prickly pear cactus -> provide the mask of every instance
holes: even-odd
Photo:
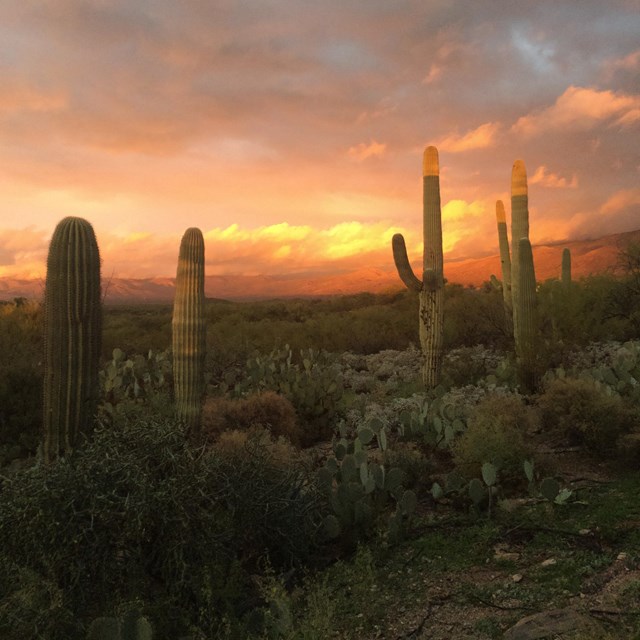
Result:
[[[430,146],[425,149],[423,160],[423,233],[424,243],[422,280],[415,276],[409,262],[404,239],[401,234],[394,235],[392,242],[394,260],[400,277],[409,290],[417,291],[419,298],[419,323],[420,339],[424,360],[422,375],[426,388],[435,388],[440,382],[443,353],[443,323],[444,289],[442,235],[438,153],[436,147]]]
[[[58,223],[51,240],[47,262],[44,321],[45,332],[44,393],[43,425],[44,429],[43,454],[45,462],[50,462],[74,448],[81,433],[91,431],[98,395],[98,372],[102,330],[101,311],[100,259],[97,241],[91,224],[82,218],[66,217]]]
[[[206,326],[204,312],[204,240],[201,231],[196,228],[188,228],[184,234],[180,246],[172,324],[173,368],[175,395],[178,415],[191,432],[195,433],[199,431],[200,426],[204,385],[204,363],[206,347]]]

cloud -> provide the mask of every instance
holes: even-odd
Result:
[[[353,160],[357,162],[361,162],[369,158],[381,157],[386,153],[387,145],[383,143],[380,143],[373,141],[368,144],[363,143],[350,147],[348,151],[348,156]]]
[[[48,239],[45,233],[32,227],[20,229],[0,229],[0,277],[7,277],[28,279],[42,277],[44,273],[48,248]]]
[[[461,136],[457,134],[449,135],[439,140],[436,144],[439,150],[447,152],[456,153],[489,147],[494,144],[496,135],[500,128],[500,124],[490,122],[484,124],[469,132]]]
[[[553,105],[536,113],[519,118],[513,128],[514,133],[524,135],[529,137],[550,130],[558,129],[569,130],[587,130],[602,122],[606,122],[610,125],[626,126],[640,120],[640,95],[628,95],[607,90],[569,86]]]
[[[248,275],[289,273],[294,274],[328,273],[366,266],[387,265],[392,262],[391,239],[394,234],[403,231],[410,244],[420,240],[412,230],[403,230],[387,223],[368,223],[350,221],[323,228],[283,223],[255,228],[244,228],[236,224],[204,231],[206,267],[207,275],[241,274]],[[102,271],[104,277],[148,278],[157,276],[174,278],[181,236],[177,234],[159,234],[143,232],[120,235],[96,230],[103,264]],[[33,228],[17,230],[0,230],[0,276],[19,278],[43,278],[46,274],[46,256],[48,245],[46,234]]]
[[[575,173],[572,176],[571,180],[553,173],[549,171],[545,165],[540,165],[528,180],[528,184],[538,184],[544,187],[551,188],[568,188],[575,189],[578,185],[577,177]]]
[[[631,189],[621,190],[612,194],[600,208],[601,213],[609,215],[619,213],[632,208],[637,209],[640,205],[640,188],[633,188]]]

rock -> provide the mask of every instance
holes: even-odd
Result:
[[[541,566],[545,567],[555,565],[557,562],[555,558],[551,558],[544,560],[541,564]]]
[[[512,582],[517,583],[521,582],[523,578],[524,577],[520,574],[515,574],[511,576],[511,578]]]
[[[578,631],[598,634],[602,634],[603,630],[598,623],[590,618],[571,609],[567,608],[547,611],[525,617],[504,633],[504,640],[539,640],[551,637],[555,638],[562,635]]]

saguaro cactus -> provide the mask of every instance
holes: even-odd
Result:
[[[45,289],[44,325],[45,329],[44,392],[43,425],[44,429],[43,454],[45,462],[49,462],[74,448],[80,433],[91,431],[98,393],[98,377],[102,322],[101,312],[100,259],[96,238],[91,224],[82,218],[68,217],[60,221],[54,231],[49,248]]]
[[[435,147],[430,146],[425,149],[423,157],[423,235],[424,243],[422,280],[418,279],[413,272],[408,259],[405,241],[401,234],[394,235],[392,242],[394,260],[400,277],[409,290],[416,291],[419,296],[419,323],[420,339],[424,360],[422,374],[424,383],[427,388],[433,388],[439,384],[441,372],[443,339],[443,316],[444,292],[442,233],[438,153]]]
[[[496,200],[496,216],[499,244],[502,278],[502,288],[505,312],[505,328],[508,335],[512,335],[513,329],[512,286],[511,261],[506,219],[506,215],[503,202],[500,200]]]
[[[518,323],[515,335],[516,351],[518,363],[518,375],[520,384],[523,390],[530,393],[535,391],[538,383],[537,350],[537,314],[536,281],[532,250],[529,238],[521,238],[519,242],[518,259],[519,263],[518,274]]]
[[[572,278],[571,273],[571,254],[569,248],[564,248],[562,255],[561,274],[561,281],[564,287],[566,288],[570,287]]]
[[[528,190],[526,170],[523,160],[516,160],[512,168],[511,187],[511,225],[512,239],[511,246],[512,250],[511,267],[513,318],[514,336],[518,334],[519,310],[519,250],[519,242],[521,238],[529,238]]]
[[[206,328],[204,314],[204,240],[201,231],[196,228],[190,228],[185,231],[180,246],[172,324],[173,370],[175,394],[178,416],[193,433],[199,431],[204,387],[204,363],[206,344]]]

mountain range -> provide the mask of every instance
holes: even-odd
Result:
[[[241,300],[295,297],[314,297],[351,294],[366,292],[378,293],[396,290],[402,287],[390,253],[390,264],[384,267],[366,268],[331,275],[301,274],[251,276],[241,275],[215,275],[205,277],[205,293],[207,297],[234,300]],[[568,241],[535,245],[533,249],[537,281],[560,276],[562,250],[566,247],[570,249],[572,260],[572,277],[576,279],[593,274],[616,270],[619,251],[630,242],[640,243],[640,230],[605,236],[597,239]],[[154,303],[171,302],[174,296],[175,279],[164,277],[141,279],[114,278],[103,280],[104,299],[107,304]],[[501,279],[500,259],[497,254],[483,257],[452,261],[445,260],[444,271],[447,282],[478,286],[489,279],[492,274]],[[45,281],[0,278],[0,300],[11,300],[17,297],[42,299]],[[420,271],[415,264],[414,272]]]

